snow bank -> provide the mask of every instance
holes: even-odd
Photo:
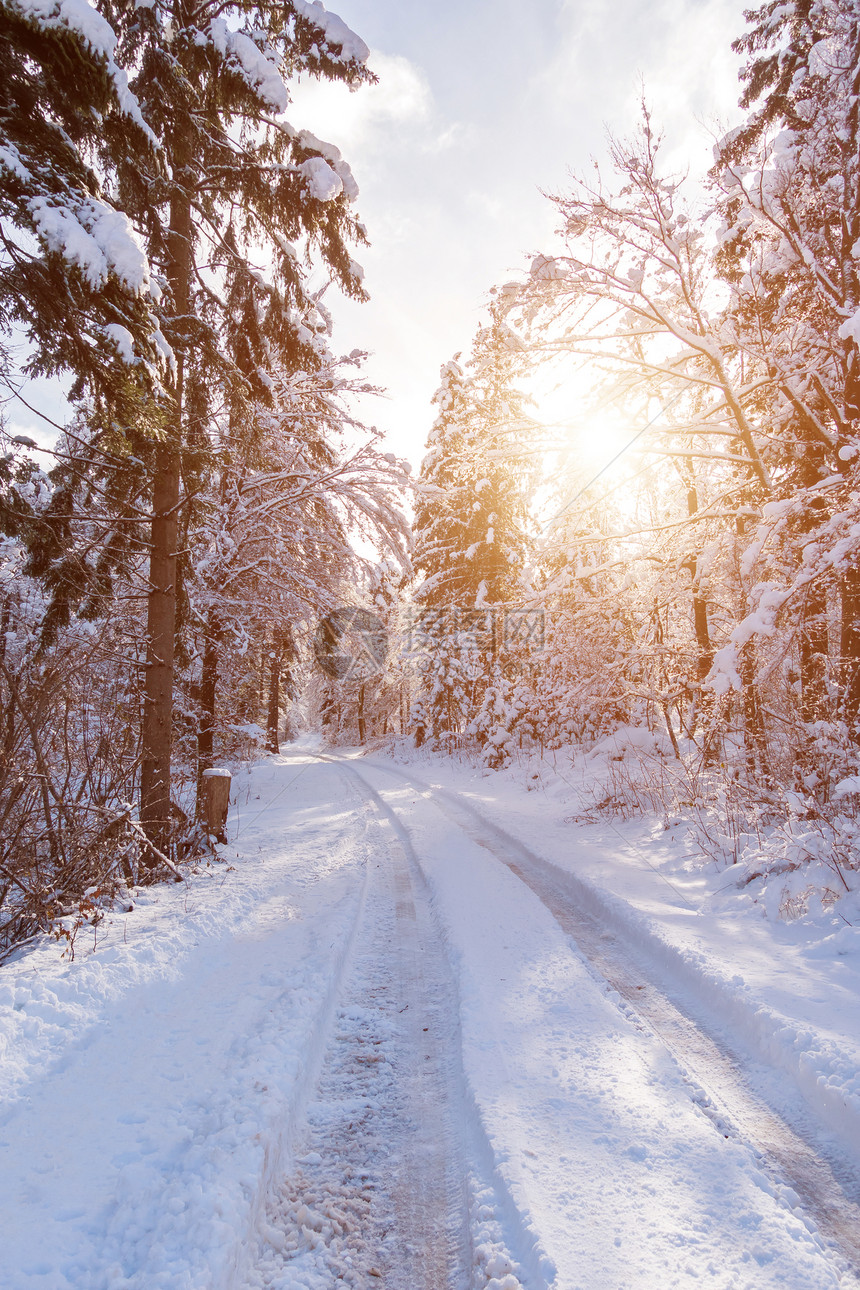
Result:
[[[196,876],[190,887],[167,885],[135,892],[132,912],[118,913],[99,928],[97,945],[78,938],[72,963],[49,943],[0,970],[0,1140],[4,1155],[0,1199],[4,1220],[3,1285],[43,1289],[213,1290],[234,1285],[247,1256],[248,1242],[272,1181],[287,1157],[324,1048],[341,973],[361,904],[365,858],[348,813],[340,809],[313,820],[313,789],[274,759],[255,769],[233,809],[233,830],[238,822],[242,856]]]

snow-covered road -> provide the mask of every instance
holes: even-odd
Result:
[[[860,1268],[860,1209],[852,1197],[857,1194],[856,1177],[845,1155],[827,1150],[828,1145],[805,1123],[810,1142],[767,1104],[744,1070],[749,1060],[739,1053],[722,1024],[640,947],[639,951],[582,906],[587,893],[574,875],[562,872],[490,820],[465,799],[391,766],[372,767],[360,762],[358,769],[365,783],[369,774],[400,782],[413,804],[418,796],[457,825],[473,841],[506,866],[532,890],[572,940],[572,947],[585,956],[600,984],[608,984],[628,1006],[628,1016],[652,1031],[669,1051],[690,1083],[692,1096],[724,1136],[749,1141],[777,1188],[791,1188],[820,1228],[851,1264]]]
[[[190,884],[138,893],[135,911],[113,917],[95,949],[79,939],[73,963],[46,945],[0,970],[2,1287],[244,1290],[385,1286],[391,1290],[650,1290],[685,1287],[815,1290],[860,1284],[851,1265],[857,1258],[856,1148],[827,1152],[823,1135],[780,1111],[803,1100],[784,1072],[754,1070],[742,1044],[733,1048],[718,1007],[674,979],[669,962],[623,934],[623,919],[601,920],[593,889],[544,858],[538,816],[526,841],[503,815],[400,766],[297,749],[251,770],[233,815],[233,869],[216,866]]]

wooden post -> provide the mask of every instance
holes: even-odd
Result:
[[[223,768],[211,768],[202,771],[203,793],[203,816],[207,832],[215,837],[219,843],[226,843],[227,839],[225,830],[228,812],[231,782],[231,771]]]

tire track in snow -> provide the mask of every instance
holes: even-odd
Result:
[[[373,810],[372,829],[379,834],[381,862],[373,863],[363,922],[340,997],[335,1028],[326,1053],[315,1099],[309,1105],[301,1155],[294,1170],[275,1187],[259,1229],[260,1247],[246,1289],[343,1286],[355,1290],[384,1285],[385,1290],[462,1290],[489,1285],[491,1273],[474,1278],[469,1215],[479,1212],[487,1263],[505,1274],[515,1266],[496,1242],[485,1189],[469,1195],[456,1108],[456,1004],[452,1002],[451,983],[421,877],[389,809],[351,768],[332,763]],[[513,1277],[492,1284],[514,1290],[521,1284]]]
[[[480,1119],[465,1078],[455,981],[443,947],[443,936],[432,910],[429,890],[408,830],[397,814],[355,768],[338,759],[316,754],[320,760],[348,773],[393,832],[405,867],[397,870],[396,882],[399,892],[398,910],[407,921],[417,914],[422,936],[405,944],[405,953],[413,968],[420,1007],[413,1014],[413,1025],[420,1024],[420,1009],[435,1017],[435,1025],[420,1028],[425,1040],[418,1039],[415,1049],[430,1040],[423,1058],[429,1062],[434,1051],[441,1057],[443,1080],[434,1086],[419,1078],[416,1103],[418,1118],[433,1119],[434,1098],[442,1095],[446,1111],[444,1129],[448,1141],[445,1153],[448,1200],[448,1247],[452,1256],[447,1280],[428,1280],[426,1290],[466,1290],[547,1290],[533,1234],[523,1227],[521,1215],[497,1171],[491,1147],[480,1127]],[[415,1160],[419,1194],[426,1183],[426,1161]],[[422,1283],[407,1280],[396,1290],[413,1290]],[[433,1233],[426,1230],[422,1240],[426,1249],[433,1243]],[[432,1067],[423,1067],[425,1075],[432,1074]],[[511,1244],[518,1250],[516,1259],[511,1253]]]
[[[650,980],[641,960],[578,904],[578,883],[504,832],[455,794],[439,790],[406,773],[371,762],[372,769],[401,780],[528,886],[547,908],[595,974],[615,992],[626,1014],[654,1032],[675,1060],[691,1089],[691,1098],[724,1136],[737,1136],[750,1146],[782,1202],[801,1216],[808,1213],[825,1241],[846,1261],[845,1278],[860,1287],[860,1189],[855,1178],[846,1177],[844,1187],[837,1178],[845,1169],[803,1138],[751,1088],[743,1072],[743,1061],[721,1038],[711,1033]],[[390,801],[386,809],[397,812]]]
[[[451,1018],[457,1013],[420,871],[392,811],[354,769],[321,757],[349,779],[377,815],[381,844],[391,863],[376,869],[382,906],[376,925],[370,972],[386,976],[390,1006],[397,1016],[396,1083],[392,1091],[398,1112],[388,1131],[389,1139],[401,1143],[389,1165],[396,1250],[392,1251],[386,1285],[391,1290],[460,1290],[468,1284],[469,1249],[464,1184],[465,1173],[452,1111]]]

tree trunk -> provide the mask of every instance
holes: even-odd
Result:
[[[697,721],[701,721],[704,727],[703,755],[706,764],[712,764],[717,760],[718,750],[713,721],[713,695],[703,687],[713,665],[714,653],[710,637],[707,604],[701,593],[701,551],[695,550],[685,561],[691,576],[693,624],[697,647],[696,670],[697,687],[693,703],[693,710],[686,728],[688,737],[693,738]],[[687,479],[687,497],[688,515],[692,518],[699,510],[698,492],[692,478]],[[688,461],[688,469],[692,472],[692,461]]]
[[[771,773],[764,720],[758,689],[755,680],[756,665],[753,641],[751,640],[740,650],[739,671],[742,684],[742,695],[744,719],[744,739],[747,767],[750,778],[759,782],[766,788],[772,787],[773,781]]]
[[[858,727],[858,713],[860,709],[860,567],[852,560],[841,581],[841,624],[840,657],[841,713],[855,742],[860,742]],[[845,340],[846,368],[844,394],[844,416],[849,432],[848,443],[853,444],[860,429],[860,353],[856,344]],[[846,475],[850,470],[850,460],[844,461],[839,453],[840,470]]]
[[[200,687],[200,718],[197,737],[198,770],[197,775],[197,815],[201,816],[202,802],[203,772],[213,767],[214,751],[214,736],[219,662],[222,633],[220,622],[215,614],[210,613],[206,625]]]
[[[335,702],[330,689],[330,683],[326,683],[321,697],[320,706],[320,719],[322,727],[335,725]]]
[[[183,400],[184,358],[180,351],[177,356],[172,422],[166,429],[166,439],[156,447],[152,500],[152,516],[147,628],[147,658],[142,729],[141,822],[153,846],[169,856],[171,840],[171,810],[170,787],[175,636],[177,613],[177,546],[180,493],[180,450],[183,440]],[[193,232],[190,197],[194,182],[189,166],[190,150],[179,142],[176,147],[167,246],[169,296],[174,317],[184,318],[190,315]],[[153,853],[141,857],[142,869],[153,870],[159,862]]]
[[[0,760],[0,772],[5,773],[11,769],[15,734],[14,703],[10,689],[7,702],[0,702],[0,711],[2,711],[3,737],[3,751]],[[5,666],[7,646],[7,633],[10,627],[11,615],[9,597],[3,602],[2,619],[0,623],[0,666]]]
[[[827,681],[829,646],[826,590],[819,580],[809,585],[800,607],[798,640],[801,689],[801,714],[805,723],[823,719],[828,713]],[[798,546],[802,549],[826,520],[828,508],[823,498],[813,492],[803,509],[794,522]],[[804,489],[812,490],[825,472],[821,447],[813,441],[811,434],[807,433],[804,456],[799,465],[799,479]]]
[[[363,746],[366,742],[365,698],[365,683],[363,682],[359,685],[358,694],[358,723],[359,743]]]
[[[273,630],[269,662],[267,729],[267,749],[271,752],[279,753],[279,726],[281,695],[282,689],[286,698],[291,700],[295,697],[292,665],[295,659],[295,646],[291,625]]]
[[[754,636],[740,650],[738,668],[742,689],[742,701],[744,721],[744,742],[748,774],[752,780],[758,779],[765,787],[770,788],[772,784],[765,726],[758,688],[755,679],[756,672],[755,641]],[[737,536],[744,536],[747,525],[746,517],[739,513],[735,518]]]
[[[176,569],[177,509],[180,493],[179,453],[170,447],[161,444],[158,449],[153,498],[147,630],[147,654],[142,735],[141,798],[141,821],[149,839],[161,851],[170,854],[170,783],[176,604]],[[143,869],[155,868],[157,860],[152,854],[142,858]]]
[[[280,687],[283,652],[283,638],[276,630],[273,634],[269,659],[268,709],[267,716],[267,751],[278,754],[280,750],[279,734],[280,714]]]
[[[827,606],[824,591],[813,586],[809,592],[803,606],[799,645],[800,653],[801,709],[803,720],[810,723],[825,717],[827,700],[826,687],[828,652]]]
[[[11,615],[9,598],[5,597],[3,602],[2,615],[0,618],[0,661],[5,662],[7,647],[7,634],[10,627]]]
[[[701,685],[707,677],[713,663],[713,650],[711,645],[706,601],[700,594],[701,580],[700,551],[695,551],[687,557],[685,564],[691,575],[693,622],[698,651],[696,667],[698,683]],[[688,515],[691,519],[700,510],[696,485],[689,479],[687,485],[687,497]]]
[[[692,599],[694,626],[698,649],[697,664],[697,678],[700,684],[704,683],[710,672],[713,662],[714,655],[709,634],[709,628],[706,601],[694,590]],[[693,574],[695,588],[697,586],[699,573],[697,560]]]

